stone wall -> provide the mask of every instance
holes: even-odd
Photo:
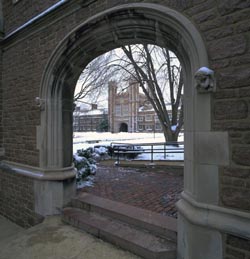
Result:
[[[57,0],[38,0],[34,1],[30,0],[21,0],[17,1],[9,0],[3,0],[3,7],[4,19],[5,33],[7,34],[12,31],[13,31],[31,19],[35,16],[39,14],[46,9],[57,2],[59,1]]]
[[[250,162],[249,158],[250,152],[250,147],[249,134],[250,126],[249,122],[250,118],[250,72],[249,68],[250,58],[249,32],[250,16],[250,9],[245,7],[250,7],[250,3],[246,1],[220,1],[217,8],[219,16],[201,27],[206,31],[206,37],[210,53],[212,53],[211,58],[211,64],[217,75],[217,91],[214,95],[213,120],[213,130],[228,131],[229,133],[231,148],[231,166],[221,168],[221,205],[234,208],[250,211],[250,204],[248,199],[250,192],[250,169],[249,171]]]
[[[250,199],[249,201],[250,193],[250,169],[246,168],[240,168],[234,167],[230,168],[226,167],[221,169],[221,203],[225,206],[243,210],[249,210],[250,208]]]
[[[34,181],[30,178],[23,176],[19,175],[12,171],[7,169],[0,169],[0,214],[14,222],[19,225],[26,228],[37,224],[43,220],[43,218],[34,212],[34,201],[35,203],[34,194]]]
[[[224,259],[249,259],[250,257],[250,240],[249,240],[231,235],[226,235],[225,240],[226,244],[224,253],[225,253]]]
[[[3,130],[5,153],[5,159],[8,160],[31,165],[38,165],[38,152],[36,149],[36,125],[39,125],[40,121],[39,113],[34,101],[39,92],[39,81],[42,71],[40,64],[43,64],[43,59],[42,55],[37,56],[39,51],[34,50],[39,47],[36,43],[36,37],[30,39],[12,47],[6,51],[6,55],[3,56],[3,86],[3,122],[4,126]]]
[[[201,24],[200,28],[204,33],[211,56],[211,67],[216,71],[217,83],[217,91],[214,95],[213,105],[213,121],[212,126],[214,130],[229,132],[231,151],[231,166],[220,168],[220,204],[223,206],[250,212],[250,204],[249,200],[250,194],[250,159],[250,140],[249,142],[250,118],[250,72],[249,68],[250,58],[249,32],[250,16],[250,3],[246,1],[218,1],[217,13],[206,14],[209,20]],[[249,241],[235,236],[227,235],[225,242],[225,258],[249,259]]]
[[[132,0],[126,1],[100,1],[88,1],[84,4],[79,5],[76,1],[70,5],[67,3],[59,8],[57,12],[46,16],[41,19],[33,25],[29,26],[29,30],[24,30],[16,35],[5,40],[3,47],[4,52],[3,61],[3,83],[4,87],[3,92],[3,116],[4,130],[3,130],[5,154],[5,160],[26,164],[33,166],[39,166],[39,154],[36,144],[36,126],[40,125],[40,111],[36,106],[34,100],[39,94],[41,79],[46,65],[53,51],[62,39],[74,28],[83,22],[91,16],[107,8],[124,3],[132,3]],[[216,8],[215,1],[194,1],[194,4],[190,1],[154,1],[184,12],[192,20],[203,25],[210,21],[212,17],[205,15],[207,13],[215,12]],[[10,5],[9,1],[4,1],[4,12],[13,13],[10,8],[15,9],[29,1],[21,0],[15,5]],[[5,16],[5,20],[6,24],[12,24],[10,16]],[[200,19],[201,10],[204,10],[204,14],[207,19]],[[72,12],[74,8],[74,14],[70,15],[65,15],[69,12]],[[6,36],[8,36],[8,27],[6,27]],[[50,3],[50,1],[45,1],[46,5]],[[18,18],[22,16],[20,11]],[[142,1],[146,3],[152,1]],[[44,10],[41,7],[40,11]]]

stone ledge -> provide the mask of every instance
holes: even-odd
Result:
[[[74,178],[76,175],[76,171],[73,165],[71,167],[59,168],[44,168],[34,167],[18,163],[7,161],[1,161],[0,165],[0,169],[3,169],[10,172],[18,174],[38,180],[55,181],[65,180],[67,179]]]
[[[181,194],[182,198],[176,205],[179,213],[190,222],[193,224],[202,226],[208,228],[215,229],[222,232],[231,234],[250,239],[250,213],[235,210],[207,204],[197,202],[191,197],[184,192]]]

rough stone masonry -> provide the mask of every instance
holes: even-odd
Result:
[[[69,172],[70,158],[66,150],[61,150],[59,145],[49,133],[49,128],[60,129],[53,126],[54,121],[66,122],[62,133],[58,139],[64,142],[64,136],[70,136],[70,105],[66,106],[74,87],[73,85],[85,63],[72,58],[84,54],[86,63],[91,61],[95,56],[115,47],[118,43],[114,36],[117,24],[121,26],[116,37],[126,39],[126,43],[134,43],[136,37],[131,37],[129,26],[134,26],[131,20],[136,21],[137,35],[140,40],[158,44],[168,43],[179,55],[187,67],[186,60],[199,60],[192,52],[186,53],[181,44],[188,42],[195,45],[200,38],[204,43],[209,68],[215,72],[216,82],[216,92],[210,93],[208,97],[197,93],[187,85],[186,105],[187,115],[195,119],[191,122],[186,120],[186,145],[192,146],[187,154],[185,168],[190,175],[185,174],[186,188],[194,189],[191,196],[185,188],[183,198],[189,201],[190,208],[203,210],[209,205],[210,214],[234,219],[249,225],[250,219],[250,139],[250,1],[228,0],[175,0],[136,1],[130,0],[75,0],[71,1],[41,0],[34,1],[24,0],[14,1],[0,0],[0,154],[1,158],[0,183],[0,213],[21,225],[28,227],[39,222],[41,212],[46,205],[40,198],[43,190],[50,194],[46,197],[51,197],[51,207],[57,199],[51,189],[56,189],[65,197],[69,191],[66,187],[72,176]],[[210,223],[193,222],[192,229],[187,216],[188,210],[184,210],[182,225],[179,235],[184,236],[185,229],[191,227],[193,235],[186,237],[190,246],[189,256],[192,256],[192,238],[198,235],[201,226],[204,240],[210,235],[210,231],[205,235],[204,229],[217,229],[217,234],[211,234],[213,240],[218,236],[221,258],[249,259],[249,233],[236,229],[241,224],[236,224],[229,230],[218,229],[223,226],[203,226]],[[225,145],[224,153],[228,153],[228,160],[221,164],[219,160],[214,164],[206,157],[198,161],[196,151],[197,139],[202,138],[201,143],[211,144],[205,139],[210,134],[223,133],[228,141]],[[46,84],[43,77],[48,71],[56,84],[47,89],[52,89],[49,96],[40,86]],[[45,110],[41,111],[34,100],[41,95],[47,96]],[[153,21],[161,25],[164,40],[157,38],[159,34],[151,32]],[[172,24],[180,24],[187,29],[182,35],[182,40],[177,41],[178,26]],[[212,121],[204,131],[198,122],[202,117]],[[196,111],[192,105],[209,106],[209,112]],[[62,101],[63,108],[57,114],[53,109]],[[218,195],[211,205],[209,198],[210,193]],[[202,184],[210,188],[206,195],[202,191]],[[182,19],[175,23],[169,17],[173,18],[174,14]],[[87,42],[98,42],[98,49],[93,43],[90,47]],[[200,250],[204,249],[204,257],[207,252],[205,246],[200,245]],[[193,75],[187,75],[187,82],[192,81]],[[110,18],[110,30],[106,30],[107,22]],[[61,155],[51,151],[56,144],[56,149]],[[194,28],[198,31],[196,38],[192,32]],[[168,10],[165,16],[159,14],[164,10]],[[48,159],[54,159],[49,168]],[[75,60],[75,63],[66,63],[67,60]],[[196,126],[189,130],[189,123]],[[189,21],[185,25],[183,16]],[[73,48],[78,44],[84,48]],[[68,73],[65,80],[63,70]],[[45,159],[46,153],[53,154]],[[66,143],[68,149],[72,140]],[[168,32],[176,30],[176,35]],[[45,127],[41,126],[45,117]],[[180,245],[179,251],[186,249]],[[83,51],[92,48],[87,54]],[[194,103],[188,101],[193,97]],[[55,95],[58,99],[53,103]],[[46,117],[48,112],[53,115]],[[54,180],[49,179],[53,174]],[[60,89],[62,95],[57,94]],[[118,21],[123,21],[125,26]]]

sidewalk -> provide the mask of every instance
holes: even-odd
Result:
[[[62,223],[60,216],[53,216],[46,218],[44,222],[31,228],[26,230],[14,224],[0,216],[0,259],[98,259],[138,259],[140,258],[128,252],[122,250],[112,245],[83,232]]]
[[[0,214],[0,244],[5,241],[10,239],[15,235],[25,230],[25,229],[13,223],[2,216]],[[1,253],[1,249],[0,251]]]

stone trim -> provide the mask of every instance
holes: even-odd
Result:
[[[51,13],[59,7],[69,1],[67,0],[62,0],[58,2],[50,7],[46,10],[42,12],[28,21],[18,28],[8,34],[7,37],[9,37],[16,34],[17,33],[21,31],[34,23],[38,21],[43,17],[50,13]],[[15,4],[19,2],[21,0],[12,0],[13,4]]]
[[[34,21],[30,22],[28,22],[11,32],[7,34],[4,34],[3,41],[3,46],[5,50],[6,50],[14,46],[20,42],[31,36],[36,33],[37,33],[46,28],[48,23],[52,25],[58,22],[64,18],[69,16],[80,9],[80,6],[70,2],[73,2],[68,0],[57,6],[56,7],[55,9],[48,12],[44,15],[39,16],[39,15],[35,17]]]
[[[215,205],[211,205],[197,202],[190,196],[184,192],[181,194],[182,198],[177,204],[178,211],[182,215],[189,221],[193,224],[208,228],[214,229],[218,230],[222,232],[231,234],[246,238],[250,238],[250,213],[243,212],[236,210],[220,207]]]
[[[195,133],[196,147],[196,151],[195,149],[196,154],[197,164],[206,165],[204,164],[211,165],[216,165],[225,166],[229,165],[230,161],[230,157],[229,142],[228,132],[210,131],[205,131],[203,132],[197,132]]]
[[[50,24],[53,24],[57,22],[63,18],[68,16],[72,14],[82,8],[86,8],[90,5],[96,2],[98,0],[87,0],[79,5],[79,3],[72,3],[72,1],[66,0],[61,0],[45,10],[28,21],[16,29],[15,29],[6,35],[3,35],[3,38],[4,42],[12,40],[20,40],[24,39],[30,35],[47,27],[47,23],[46,25],[45,22],[50,21]],[[20,0],[15,0],[17,2],[12,4],[16,5]],[[1,30],[1,17],[0,19],[0,32]],[[1,6],[0,7],[0,13],[1,11]],[[10,44],[7,46],[10,47]],[[0,3],[1,4],[1,0]]]
[[[47,181],[59,181],[74,178],[76,174],[76,173],[75,169],[73,165],[71,167],[51,169],[47,169],[35,167],[30,166],[18,163],[7,161],[1,161],[0,168],[4,169],[6,171],[14,172],[14,173],[28,177],[38,180]]]

